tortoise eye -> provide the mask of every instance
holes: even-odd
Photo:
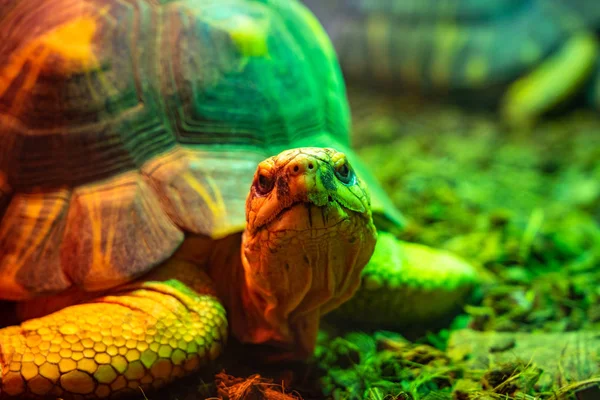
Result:
[[[274,179],[270,176],[260,173],[257,180],[256,181],[255,186],[257,193],[261,195],[265,195],[267,194],[273,189],[274,185]]]
[[[353,185],[356,179],[355,175],[352,169],[345,160],[335,165],[335,175],[343,184],[348,185]]]

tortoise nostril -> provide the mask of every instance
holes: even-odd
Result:
[[[311,163],[308,164],[308,169],[311,169],[311,171],[314,167],[315,166]]]
[[[298,172],[299,170],[299,166],[297,165],[296,164],[293,168],[294,173],[295,172]]]

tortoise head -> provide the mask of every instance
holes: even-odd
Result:
[[[320,317],[350,298],[359,286],[361,273],[372,254],[376,240],[376,231],[372,218],[369,195],[365,185],[357,176],[343,153],[327,148],[301,148],[285,151],[259,164],[246,203],[247,225],[243,240],[242,257],[245,279],[243,304],[247,315],[255,315],[254,320],[244,326],[245,332],[236,334],[251,342],[277,344],[292,348],[295,357],[304,357],[314,350]]]

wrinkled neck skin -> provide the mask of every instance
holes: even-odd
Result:
[[[295,206],[285,214],[280,227],[276,224],[267,226],[253,233],[246,231],[243,236],[241,248],[241,268],[236,279],[242,284],[236,289],[241,291],[227,298],[242,303],[228,309],[233,334],[243,342],[273,345],[285,349],[288,358],[302,359],[311,355],[314,350],[321,316],[334,309],[351,297],[359,287],[361,272],[372,254],[376,238],[376,232],[371,220],[363,215],[342,209],[338,204],[319,207],[304,202]],[[283,228],[291,225],[285,219],[305,221],[314,228],[287,229]],[[337,221],[331,225],[330,220]]]

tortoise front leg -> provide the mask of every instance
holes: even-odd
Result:
[[[217,357],[226,341],[227,325],[224,309],[213,294],[210,279],[196,267],[180,260],[171,260],[143,280],[119,289],[113,294],[96,299],[90,302],[69,307],[44,317],[28,320],[21,325],[0,329],[0,399],[23,396],[30,398],[53,396],[65,398],[105,398],[150,387],[157,387],[197,369],[204,363]]]
[[[355,324],[388,328],[408,328],[426,326],[436,323],[462,307],[474,287],[480,283],[482,277],[472,265],[451,253],[421,245],[398,240],[393,234],[380,232],[373,256],[362,272],[362,285],[351,299],[332,312],[332,318],[350,321]]]

